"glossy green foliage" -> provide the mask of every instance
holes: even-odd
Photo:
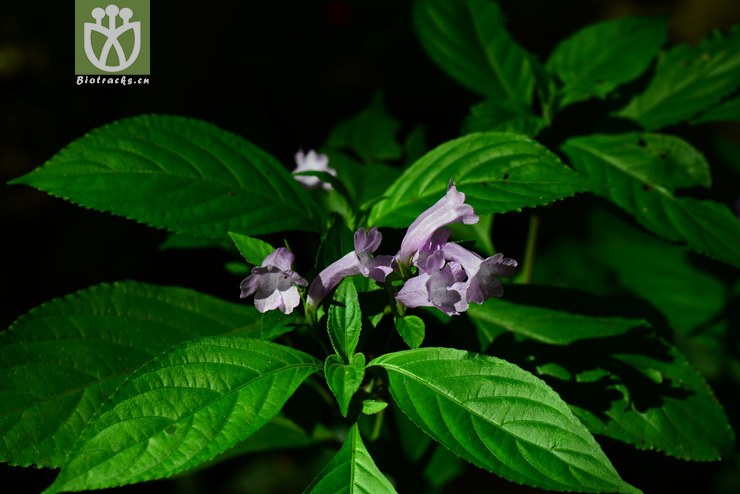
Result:
[[[318,208],[314,201],[273,157],[242,138],[202,121],[170,116],[146,115],[121,120],[94,130],[66,147],[45,164],[10,183],[27,184],[85,207],[106,211],[175,232],[220,238],[231,231],[254,235],[286,230],[317,231],[320,224]]]
[[[130,373],[173,345],[198,337],[223,334],[259,335],[259,314],[254,307],[232,304],[188,289],[154,286],[130,281],[96,286],[44,304],[18,319],[0,338],[0,430],[0,453],[2,460],[17,465],[60,467],[83,428],[97,409]]]
[[[343,363],[343,361],[338,355],[331,355],[325,360],[324,371],[327,385],[334,395],[337,400],[341,414],[346,418],[352,398],[362,384],[365,372],[366,359],[361,352],[352,356],[348,364]]]
[[[553,154],[536,142],[524,136],[507,133],[488,132],[472,134],[443,144],[428,153],[406,170],[387,191],[386,197],[375,205],[371,211],[369,223],[374,225],[402,227],[410,224],[418,215],[444,195],[450,179],[454,177],[455,185],[466,194],[467,200],[479,213],[498,213],[519,210],[524,207],[543,205],[591,189],[591,183],[568,168]]]
[[[391,494],[396,492],[391,484],[376,466],[362,441],[357,423],[350,428],[350,430],[342,447],[304,492],[308,494]]]
[[[414,423],[439,442],[466,460],[512,481],[555,490],[577,490],[583,492],[640,492],[621,479],[594,439],[558,395],[541,380],[511,363],[484,355],[446,348],[426,348],[386,354],[371,361],[369,367],[380,366],[387,374],[391,393],[395,401]]]
[[[516,43],[506,30],[504,16],[496,3],[488,0],[464,0],[452,2],[443,0],[417,0],[414,4],[414,22],[419,40],[431,58],[446,72],[467,88],[483,96],[504,100],[526,107],[531,103],[536,82],[534,57]]]
[[[352,278],[346,278],[340,283],[335,292],[328,312],[327,329],[331,343],[338,355],[347,363],[351,361],[358,343],[362,327],[362,315],[357,293]]]
[[[320,362],[307,354],[269,342],[238,336],[216,336],[200,338],[174,347],[138,370],[104,403],[84,429],[57,479],[46,493],[94,489],[117,486],[170,476],[191,469],[225,451],[261,428],[276,415],[301,382],[321,368]]]
[[[237,248],[247,262],[255,266],[260,266],[265,257],[274,252],[275,248],[268,243],[258,239],[237,233],[232,232],[228,232],[229,235]]]

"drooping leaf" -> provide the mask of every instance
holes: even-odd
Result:
[[[470,113],[463,122],[462,133],[467,134],[477,132],[496,131],[509,132],[531,136],[536,136],[546,125],[543,118],[533,114],[527,109],[523,109],[504,101],[490,99],[471,107]]]
[[[680,352],[653,334],[640,331],[614,337],[578,341],[566,346],[554,346],[530,341],[517,341],[512,338],[499,338],[490,348],[499,355],[504,355],[540,374],[555,389],[592,433],[605,435],[643,449],[654,450],[686,460],[705,461],[718,460],[732,449],[733,434],[723,410],[699,372],[689,364]]]
[[[658,235],[672,241],[684,243],[697,251],[740,267],[740,222],[726,206],[715,202],[675,197],[672,193],[673,187],[702,182],[700,167],[691,168],[690,163],[699,164],[693,158],[687,161],[683,152],[679,155],[677,151],[687,146],[661,148],[657,159],[667,161],[666,166],[658,167],[653,159],[643,160],[634,147],[640,147],[638,135],[627,134],[615,136],[596,135],[572,138],[563,145],[563,149],[579,172],[595,181],[605,183],[604,187],[596,189],[597,193],[609,199],[629,213],[641,224]]]
[[[535,376],[508,362],[480,354],[445,348],[426,348],[387,354],[372,360],[368,366],[380,366],[387,372],[389,388],[394,400],[416,425],[456,454],[474,464],[515,482],[556,490],[575,490],[583,492],[640,492],[621,479],[592,436],[555,392]]]
[[[722,102],[718,105],[693,120],[692,123],[704,123],[718,121],[740,121],[740,96],[735,96],[735,97]]]
[[[697,46],[682,44],[674,47],[661,55],[653,77],[645,91],[635,96],[617,115],[633,119],[649,130],[657,129],[687,120],[731,94],[740,84],[740,26],[736,26],[726,35],[713,31]]]
[[[481,214],[513,211],[545,204],[591,189],[591,183],[568,168],[553,154],[534,141],[524,136],[507,133],[488,132],[472,134],[443,144],[428,153],[405,171],[387,191],[386,198],[377,203],[371,211],[369,221],[371,225],[401,227],[408,226],[419,214],[432,205],[445,194],[450,178],[454,178],[455,184],[467,197],[467,201]]]
[[[573,103],[594,97],[603,98],[620,85],[636,78],[646,70],[660,47],[665,43],[667,34],[667,17],[625,17],[600,22],[585,27],[558,44],[547,62],[547,68],[563,82],[562,95],[560,103],[561,108]]]
[[[202,121],[172,116],[145,115],[121,120],[96,129],[73,142],[40,167],[10,183],[30,185],[85,207],[106,211],[175,232],[218,238],[230,231],[253,235],[289,230],[317,231],[320,226],[318,207],[310,196],[298,185],[293,177],[271,156],[242,138]]]
[[[352,356],[349,364],[344,364],[341,358],[337,355],[331,355],[327,357],[324,367],[325,378],[328,386],[336,398],[342,416],[346,417],[351,399],[358,390],[364,379],[366,359],[361,352]]]
[[[76,445],[54,483],[45,493],[86,490],[118,486],[166,477],[192,468],[215,457],[249,436],[271,420],[300,384],[311,374],[321,369],[321,363],[313,357],[293,349],[265,341],[237,336],[213,336],[195,339],[175,347],[156,358],[133,374],[101,407],[82,432]]]
[[[346,440],[342,447],[327,465],[305,490],[303,494],[396,494],[395,490],[388,480],[376,466],[362,441],[358,427],[355,423],[350,429]]]
[[[239,251],[246,260],[251,264],[255,266],[260,266],[263,260],[276,250],[270,244],[259,239],[233,232],[227,232]]]
[[[493,332],[483,327],[484,334],[499,334],[498,327],[542,342],[559,345],[567,345],[577,340],[608,337],[623,334],[635,328],[650,326],[645,320],[628,319],[616,317],[594,317],[563,311],[528,305],[515,304],[502,299],[490,299],[481,305],[471,305],[466,313],[477,327],[495,326]]]
[[[340,123],[334,128],[325,145],[330,148],[341,149],[345,148],[351,150],[366,162],[371,162],[375,160],[392,160],[399,159],[402,154],[402,149],[395,136],[400,126],[396,119],[389,114],[385,106],[381,95],[377,95],[368,107],[352,117]]]
[[[328,333],[332,344],[338,355],[348,364],[351,360],[358,343],[362,324],[362,315],[357,293],[351,278],[345,278],[336,289],[329,310],[327,325]]]
[[[396,317],[394,320],[397,331],[407,345],[411,348],[418,348],[423,341],[425,334],[425,328],[424,321],[417,316],[409,315],[402,317]]]
[[[20,318],[0,337],[0,459],[14,465],[60,467],[86,423],[97,409],[131,372],[173,345],[195,337],[223,334],[245,334],[258,336],[260,315],[253,306],[232,304],[188,289],[153,286],[131,281],[96,286],[39,306]]]
[[[526,107],[530,106],[536,81],[534,65],[537,60],[516,42],[506,30],[504,16],[496,3],[488,0],[464,0],[452,2],[444,0],[417,0],[414,4],[413,18],[418,38],[430,57],[447,73],[468,89],[481,95],[500,100],[508,100]]]

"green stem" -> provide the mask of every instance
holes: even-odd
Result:
[[[525,254],[520,281],[523,284],[527,284],[531,283],[533,274],[535,256],[539,225],[539,217],[533,214],[530,219],[527,242],[525,250]]]
[[[375,420],[374,422],[373,429],[370,436],[370,441],[373,442],[379,438],[382,429],[385,410],[382,410],[376,414]]]

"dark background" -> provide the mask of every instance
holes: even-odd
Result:
[[[228,298],[235,297],[239,279],[222,270],[226,255],[218,252],[160,252],[157,248],[165,234],[123,219],[73,206],[24,186],[6,187],[5,182],[42,164],[64,146],[93,128],[123,117],[149,113],[175,114],[204,119],[250,140],[290,166],[296,149],[318,147],[336,123],[368,105],[376,91],[382,90],[390,112],[402,122],[401,134],[422,123],[432,146],[459,135],[460,122],[477,97],[463,89],[433,65],[414,38],[409,1],[377,0],[341,0],[280,2],[151,0],[151,73],[149,86],[75,86],[73,1],[38,2],[3,0],[0,12],[0,213],[3,259],[0,265],[0,327],[7,328],[15,318],[45,301],[102,282],[128,279],[187,286]],[[671,40],[696,42],[708,29],[740,22],[740,1],[728,0],[652,1],[605,0],[555,1],[519,0],[500,2],[510,21],[509,27],[516,40],[544,59],[558,41],[582,26],[601,19],[632,14],[672,13]],[[314,474],[308,466],[316,455],[310,451],[233,461],[212,471],[176,481],[131,487],[129,492],[299,492]],[[696,493],[719,486],[728,472],[724,466],[680,462],[605,441],[605,449],[624,478],[650,492],[672,492],[698,481]],[[54,471],[1,467],[0,483],[18,483],[10,492],[36,492],[50,484]],[[528,492],[471,468],[471,474],[449,488],[448,492]],[[292,490],[255,490],[287,476],[296,479]]]

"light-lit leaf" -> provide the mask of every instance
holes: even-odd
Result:
[[[416,425],[456,454],[474,464],[515,482],[556,490],[590,492],[640,492],[621,479],[592,436],[555,392],[538,378],[514,365],[493,357],[447,348],[425,348],[387,354],[372,360],[368,366],[380,366],[387,372],[389,388],[394,400]]]
[[[324,367],[325,378],[328,386],[336,398],[342,416],[346,417],[351,399],[359,388],[364,379],[366,359],[362,353],[353,355],[349,364],[344,364],[341,358],[336,355],[331,355],[327,357]]]
[[[547,68],[563,82],[562,95],[559,106],[564,107],[572,103],[595,97],[603,98],[620,85],[636,78],[646,70],[660,47],[666,41],[667,17],[625,17],[600,22],[585,27],[558,44],[547,62]]]
[[[471,305],[467,313],[477,328],[494,326],[494,331],[483,329],[483,334],[498,334],[497,326],[509,331],[546,343],[561,345],[567,345],[575,341],[584,339],[608,337],[623,334],[635,328],[650,326],[645,320],[628,319],[616,317],[592,317],[560,310],[556,310],[528,305],[515,304],[502,299],[490,299],[481,305]]]
[[[409,315],[402,317],[396,317],[394,320],[397,331],[407,345],[411,348],[417,348],[422,344],[425,334],[425,328],[424,321],[417,316]]]
[[[145,115],[121,120],[96,129],[73,142],[40,167],[10,183],[30,185],[83,206],[109,212],[175,232],[217,238],[223,237],[230,231],[253,235],[289,230],[318,231],[320,224],[317,205],[280,163],[268,154],[242,138],[202,121],[172,116]]]
[[[253,306],[232,304],[188,289],[153,286],[131,281],[96,286],[39,306],[20,318],[0,337],[0,458],[10,464],[60,467],[86,423],[97,409],[130,373],[173,345],[195,337],[222,334],[246,334],[258,336],[260,315]]]
[[[386,402],[375,400],[368,399],[362,401],[362,413],[366,415],[373,415],[378,413],[384,410],[389,404]]]
[[[697,173],[689,167],[689,163],[699,163],[692,159],[688,161],[676,154],[676,148],[665,148],[664,160],[673,166],[656,167],[652,160],[644,161],[634,151],[635,133],[616,136],[586,136],[569,139],[562,147],[579,172],[597,182],[605,183],[604,187],[596,189],[597,193],[606,197],[629,213],[641,224],[658,235],[672,241],[684,243],[697,251],[740,267],[740,222],[726,206],[715,202],[675,197],[671,192],[673,186],[683,186],[691,182],[702,183],[702,179],[695,179]]]
[[[76,445],[54,483],[45,493],[86,490],[118,486],[166,477],[191,469],[225,451],[257,431],[274,417],[297,388],[308,376],[321,369],[321,363],[314,358],[296,350],[269,342],[236,336],[211,336],[188,341],[166,352],[139,369],[101,407],[82,432]]]
[[[458,189],[466,194],[467,201],[480,214],[514,211],[546,204],[591,189],[591,183],[568,168],[553,154],[536,142],[524,136],[507,133],[490,132],[473,134],[443,144],[428,153],[406,170],[387,191],[386,198],[377,203],[370,212],[369,224],[381,226],[406,227],[422,212],[445,195],[450,178],[453,178]]]
[[[362,322],[362,315],[356,289],[351,278],[345,278],[336,289],[328,312],[327,327],[331,342],[336,352],[348,364],[351,360],[359,340]]]
[[[233,232],[227,232],[239,251],[247,262],[255,266],[260,266],[265,257],[266,257],[275,251],[275,248],[270,245],[270,244],[259,239]]]
[[[634,119],[647,129],[657,129],[688,120],[733,92],[740,84],[740,26],[736,26],[726,35],[713,31],[697,46],[682,44],[672,48],[660,56],[653,78],[644,92],[635,96],[617,115],[624,117]]]
[[[272,340],[282,335],[293,331],[300,326],[307,324],[305,318],[295,311],[288,314],[283,313],[278,310],[271,310],[262,314],[262,319],[260,335],[260,339],[267,340]]]
[[[395,489],[377,467],[363,444],[357,423],[350,428],[346,441],[342,447],[327,465],[304,491],[305,494],[389,494],[396,493]]]
[[[530,106],[536,81],[534,65],[536,61],[534,57],[518,44],[506,30],[504,16],[496,3],[488,0],[464,0],[451,2],[444,0],[415,0],[413,14],[416,31],[422,45],[429,55],[442,69],[468,89],[484,96],[500,100],[509,100],[525,107]]]

